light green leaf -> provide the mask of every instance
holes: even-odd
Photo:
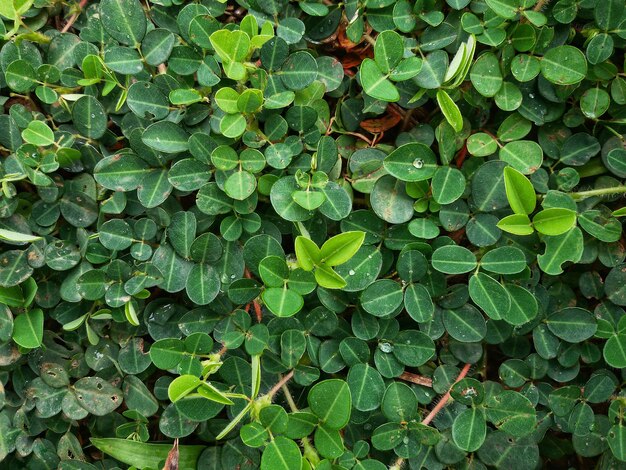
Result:
[[[504,176],[507,198],[511,207],[516,214],[530,214],[534,211],[536,204],[536,197],[534,189],[531,183],[522,173],[511,167],[504,168]]]
[[[456,132],[461,132],[463,125],[463,118],[459,109],[455,102],[453,101],[445,90],[439,89],[436,95],[437,102],[448,123],[451,125]]]
[[[25,348],[37,348],[42,344],[43,336],[44,315],[42,309],[33,309],[19,315],[14,320],[12,339],[19,345]]]
[[[569,209],[559,208],[549,208],[541,211],[534,216],[533,221],[533,225],[536,230],[545,235],[556,236],[568,232],[576,223],[576,212]]]
[[[343,264],[353,257],[362,245],[365,238],[365,232],[359,231],[348,231],[332,237],[323,244],[319,252],[319,262],[329,266],[335,266]]]

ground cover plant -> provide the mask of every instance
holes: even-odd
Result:
[[[225,0],[0,0],[0,468],[105,470],[119,468],[307,470],[613,468],[626,467],[626,314],[626,252],[623,232],[626,186],[626,6],[623,0],[349,0],[343,1]]]

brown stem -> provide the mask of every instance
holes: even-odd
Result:
[[[81,12],[87,4],[88,0],[81,0],[79,4],[79,11],[71,16],[61,31],[61,33],[65,33],[69,30],[76,20]]]
[[[351,135],[357,137],[362,140],[366,142],[371,148],[372,144],[372,141],[362,134],[354,132],[345,131],[344,133],[348,135]]]
[[[335,120],[335,116],[332,116],[330,119],[329,123],[327,127],[325,135],[327,136],[331,133],[332,129],[332,124],[333,124]]]
[[[424,386],[428,387],[432,387],[432,378],[426,377],[420,375],[405,371],[398,377],[401,379],[415,384]]]
[[[370,45],[374,46],[376,41],[368,34],[366,32],[364,35],[363,33],[363,37]]]
[[[258,323],[262,323],[262,309],[260,303],[255,299],[252,303],[255,311],[255,315]],[[244,277],[251,279],[253,278],[252,275],[247,267],[246,267],[244,271]],[[249,304],[245,311],[249,312]]]
[[[449,389],[432,411],[422,420],[421,424],[427,425],[435,418],[438,413],[447,403],[450,397],[450,391]],[[453,385],[465,377],[469,371],[471,364],[465,364],[459,375],[454,382]],[[450,389],[453,387],[451,385]]]
[[[284,385],[292,378],[294,374],[294,370],[291,370],[291,371],[281,378],[267,394],[270,398],[274,396],[281,388]]]
[[[548,4],[550,0],[538,0],[538,1],[535,6],[534,5],[533,11],[538,12],[542,10]]]

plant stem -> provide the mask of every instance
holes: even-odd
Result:
[[[398,378],[415,384],[424,386],[428,387],[432,387],[432,378],[426,377],[420,375],[404,371]]]
[[[292,412],[298,412],[299,410],[290,392],[286,383],[282,384],[281,388],[284,394],[288,404]]]
[[[373,46],[373,44],[374,46],[376,41],[368,34],[364,32],[363,37],[369,44]]]
[[[542,10],[548,4],[550,0],[538,0],[536,4],[533,9],[533,11],[538,12]]]
[[[284,385],[292,378],[294,374],[294,370],[291,370],[291,371],[281,378],[274,386],[266,395],[272,398],[281,388]]]
[[[421,424],[427,425],[435,418],[438,413],[447,403],[450,397],[450,391],[449,389],[432,411],[422,420]],[[471,364],[465,364],[465,365],[456,379],[453,384],[455,384],[466,376],[469,371]],[[453,387],[451,385],[450,389]]]
[[[428,425],[435,417],[438,413],[447,403],[450,397],[451,386],[450,388],[435,407],[420,423],[424,425]],[[454,382],[453,385],[463,379],[467,374],[471,368],[471,364],[465,364],[465,365]],[[389,467],[389,470],[400,470],[404,462],[404,458],[400,457]]]
[[[321,460],[317,452],[310,442],[308,437],[303,437],[301,440],[304,451],[304,456],[312,463],[316,465],[319,464],[320,460]],[[290,408],[292,412],[298,412],[299,410],[285,382],[281,387]]]
[[[607,188],[603,188],[585,191],[576,192],[568,193],[573,199],[577,200],[595,196],[601,196],[626,193],[626,185],[616,186]]]
[[[86,5],[88,0],[81,0],[79,4],[79,11],[71,16],[66,24],[61,31],[61,33],[66,33],[71,27],[74,23],[78,17],[80,13]]]

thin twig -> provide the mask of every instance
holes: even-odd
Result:
[[[267,394],[270,398],[274,396],[282,387],[284,385],[292,378],[294,374],[294,370],[291,370],[291,371],[281,378]]]
[[[372,38],[369,34],[365,33],[364,32],[363,37],[371,46],[375,45],[376,40]]]
[[[534,5],[533,11],[538,12],[542,10],[548,4],[550,0],[538,0],[538,1],[535,6]]]
[[[258,323],[262,323],[262,309],[260,303],[255,298],[252,302],[255,311],[255,315]],[[248,268],[246,267],[244,271],[244,277],[249,279],[253,279],[253,277]],[[246,311],[249,312],[249,303],[247,307],[246,306]]]
[[[65,33],[69,30],[76,20],[86,5],[88,1],[89,0],[81,0],[79,4],[79,11],[75,13],[71,16],[66,24],[61,31],[61,33]]]
[[[420,423],[424,425],[427,425],[435,418],[438,413],[447,403],[450,397],[450,391],[452,386],[464,378],[468,373],[471,366],[470,364],[465,364],[465,365],[455,380],[453,384],[450,388],[431,412]],[[400,457],[389,467],[389,470],[400,470],[405,460],[404,458]]]
[[[284,394],[288,404],[292,412],[298,412],[299,410],[290,392],[288,387],[285,382],[285,384],[282,384],[281,388]]]
[[[428,387],[432,387],[432,378],[426,377],[420,375],[404,371],[398,378],[415,384],[424,386]]]
[[[438,413],[447,403],[450,397],[451,386],[450,388],[435,407],[433,409],[422,421],[421,424],[427,425],[435,418]],[[453,384],[454,385],[465,377],[469,371],[471,364],[465,364],[465,365],[456,379]]]
[[[320,458],[316,450],[312,445],[308,437],[304,437],[300,440],[304,449],[304,456],[312,463],[316,465],[320,462]],[[298,412],[299,410],[290,392],[288,387],[285,382],[281,387],[287,401],[292,412]]]

